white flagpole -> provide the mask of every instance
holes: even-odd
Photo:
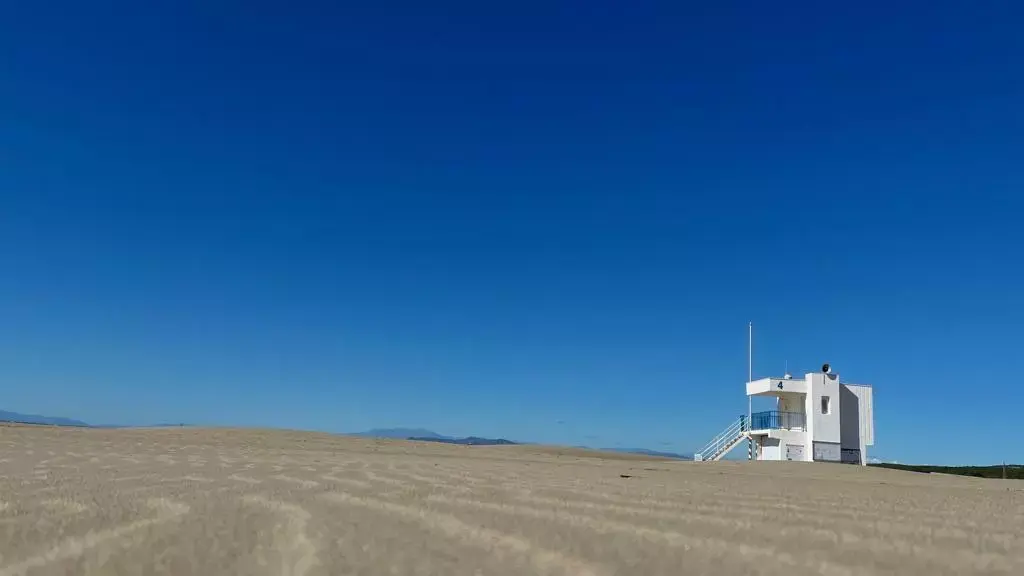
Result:
[[[750,433],[752,425],[752,398],[748,393],[747,437],[748,441],[748,460],[753,460],[752,447],[752,437]],[[752,320],[748,325],[748,383],[752,381]]]

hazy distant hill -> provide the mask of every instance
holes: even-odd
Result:
[[[89,425],[93,428],[115,429],[136,428],[156,428],[179,427],[191,427],[191,424],[179,423],[158,423],[156,424],[134,425],[104,424],[99,424]]]
[[[419,441],[428,441],[452,444],[469,445],[515,445],[521,443],[502,438],[495,439],[472,436],[461,438],[442,435],[430,430],[418,428],[387,428],[385,429],[375,429],[355,434],[359,436],[383,438],[404,439]],[[641,448],[599,448],[603,450],[646,455],[677,459],[692,460],[693,456],[671,452],[659,451]],[[580,446],[585,449],[592,447]]]
[[[430,430],[418,428],[387,428],[385,429],[375,429],[355,434],[359,436],[381,438],[414,440],[466,445],[512,445],[518,443],[505,439],[494,439],[471,436],[462,438],[453,437],[442,435]]]
[[[382,428],[351,434],[355,436],[437,442],[451,444],[484,446],[503,445],[515,445],[520,443],[502,438],[495,439],[472,436],[461,438],[442,435],[430,430],[421,428]],[[93,426],[81,421],[67,418],[25,414],[0,410],[0,421],[34,424],[102,428],[130,428],[136,426],[112,425],[99,425]],[[603,448],[603,450],[691,460],[692,456],[669,452],[665,452],[639,448]],[[185,426],[185,424],[169,424],[152,425],[156,427]]]
[[[373,429],[365,432],[355,433],[354,435],[361,436],[382,438],[405,439],[416,438],[436,440],[449,439],[449,437],[441,435],[430,430],[418,428],[386,428],[384,429]]]
[[[694,456],[677,453],[653,450],[642,448],[602,448],[602,450],[627,453],[638,454],[668,458],[688,460],[692,460]]]
[[[1013,479],[1024,479],[1024,465],[1012,465],[1014,464],[983,466],[944,466],[922,465],[912,465],[889,463],[870,463],[871,467],[885,468],[922,473],[936,473],[969,476],[983,478],[1002,478]]]
[[[29,424],[100,428],[114,429],[121,428],[164,427],[174,427],[189,426],[188,424],[176,423],[166,423],[146,425],[91,424],[78,420],[61,417],[55,417],[20,413],[0,410],[0,422],[11,422]]]
[[[87,423],[77,420],[61,417],[56,417],[28,414],[4,411],[0,410],[0,421],[21,423],[66,426],[89,427]]]
[[[518,443],[505,439],[493,439],[470,436],[465,438],[447,438],[425,437],[410,437],[409,440],[420,441],[427,441],[454,444],[467,445],[514,445]]]

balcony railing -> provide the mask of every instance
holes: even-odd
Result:
[[[778,429],[791,429],[804,430],[806,425],[805,414],[797,412],[771,411],[764,411],[751,414],[750,430],[755,430]]]

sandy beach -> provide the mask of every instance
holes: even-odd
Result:
[[[1024,482],[966,478],[824,464],[746,462],[696,463],[580,450],[526,446],[472,447],[273,430],[175,428],[110,430],[0,424],[0,575],[136,574],[371,575],[719,575],[1024,574]]]

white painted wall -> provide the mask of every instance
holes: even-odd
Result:
[[[850,384],[844,383],[842,385],[859,398],[859,426],[866,445],[871,447],[874,443],[873,406],[873,389],[870,385]]]
[[[843,398],[841,406],[841,445],[843,450],[860,450],[863,438],[863,434],[860,425],[861,421],[860,414],[860,399],[847,385],[841,385],[840,393]]]
[[[787,460],[802,461],[808,461],[810,460],[809,456],[810,450],[807,449],[805,445],[799,444],[785,444],[783,447],[783,459]]]
[[[762,446],[761,460],[772,460],[776,461],[782,459],[781,444],[781,440],[765,437]]]
[[[841,441],[842,449],[847,452],[845,460],[852,460],[852,450],[858,451],[856,460],[861,464],[867,464],[867,446],[873,445],[873,393],[870,386],[842,384],[840,392],[843,397],[841,420]]]
[[[820,373],[809,373],[807,377],[809,390],[807,397],[807,414],[813,441],[839,444],[841,440],[840,414],[841,410],[839,378],[837,374],[826,374]],[[821,399],[826,396],[830,399],[830,411],[826,414],[822,412]]]
[[[813,438],[815,427],[815,420],[813,417],[813,387],[815,374],[811,373],[807,373],[805,376],[805,380],[807,384],[808,393],[804,397],[805,404],[804,408],[806,420],[806,434],[808,439]]]
[[[779,393],[806,393],[807,390],[806,381],[802,379],[798,380],[793,379],[773,378],[764,378],[747,383],[747,395],[762,395],[766,394],[773,395]]]
[[[778,394],[777,410],[781,412],[787,412],[805,414],[805,407],[806,403],[805,394],[790,393]],[[806,425],[806,417],[805,419],[805,427]]]
[[[756,459],[766,461],[784,461],[792,458],[801,461],[813,461],[813,444],[808,440],[807,432],[801,431],[771,430],[769,434],[756,436],[756,442],[759,447],[759,452]],[[838,455],[838,444],[836,448]]]
[[[841,460],[841,451],[839,443],[834,443],[815,441],[813,444],[813,460],[818,461],[828,461],[837,462]]]

